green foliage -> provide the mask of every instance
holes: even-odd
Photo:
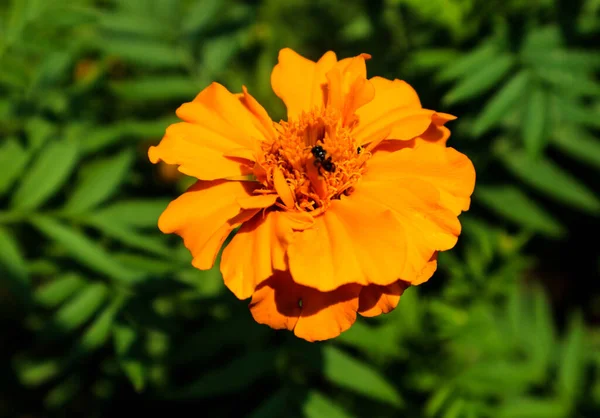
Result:
[[[565,2],[511,0],[506,2],[389,0],[373,1],[111,0],[13,0],[0,3],[0,351],[3,374],[0,380],[0,416],[114,416],[122,412],[118,401],[140,404],[141,414],[165,405],[173,415],[184,415],[190,405],[219,417],[300,417],[563,418],[600,415],[600,354],[598,265],[600,257],[595,238],[599,233],[600,103],[598,39],[600,1],[584,0],[568,7]],[[157,143],[175,116],[175,109],[215,80],[238,92],[244,84],[276,120],[286,114],[270,88],[270,72],[282,47],[291,47],[314,60],[331,48],[340,58],[370,52],[369,74],[407,80],[418,92],[425,107],[458,115],[449,144],[468,155],[476,165],[478,180],[471,210],[460,217],[464,229],[456,249],[440,254],[438,271],[428,283],[407,290],[393,313],[370,319],[361,318],[335,341],[310,344],[253,322],[245,303],[227,292],[217,267],[205,272],[194,269],[180,240],[160,233],[156,221],[168,203],[191,183],[166,165],[152,166],[147,159],[147,146]]]

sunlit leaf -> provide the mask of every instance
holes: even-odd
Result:
[[[463,55],[439,73],[437,77],[439,81],[447,81],[461,77],[468,77],[468,75],[480,70],[489,64],[490,60],[497,56],[499,49],[497,43],[492,40],[490,41],[482,42],[478,47],[468,53]]]
[[[105,301],[108,295],[108,288],[102,283],[92,283],[85,287],[76,295],[62,306],[56,313],[52,320],[53,325],[60,333],[71,331],[77,328],[89,320],[97,311]]]
[[[64,364],[58,359],[48,358],[40,361],[28,359],[20,359],[15,362],[15,368],[19,379],[22,384],[26,386],[32,387],[40,385],[55,377],[62,371]]]
[[[42,149],[30,168],[26,171],[21,182],[13,196],[12,202],[14,207],[18,209],[35,209],[44,203],[48,198],[52,197],[67,180],[77,161],[77,144],[73,142],[64,140],[59,140],[50,143]]]
[[[26,262],[16,239],[9,231],[1,227],[0,228],[0,269],[5,269],[13,277],[17,279],[24,284],[28,283],[28,278]]]
[[[130,227],[147,227],[156,228],[159,216],[166,208],[169,202],[167,199],[150,199],[146,200],[126,200],[115,203],[94,212],[94,216],[101,218],[113,223]]]
[[[184,60],[184,52],[181,48],[181,46],[170,44],[161,40],[157,40],[134,38],[130,38],[110,37],[109,42],[105,39],[99,39],[98,43],[103,48],[105,52],[131,63],[131,64],[157,68],[178,68],[182,67]],[[160,88],[157,84],[155,87]]]
[[[37,288],[34,295],[36,301],[39,305],[50,308],[58,306],[75,293],[81,289],[86,285],[86,281],[78,275],[73,273],[68,273],[60,277],[54,279],[48,283]]]
[[[519,150],[513,150],[502,154],[502,159],[508,169],[525,183],[537,189],[550,197],[576,208],[592,213],[600,213],[600,199],[576,178],[555,164],[551,160],[539,158],[534,160],[527,157],[525,153]]]
[[[370,365],[359,360],[332,346],[326,346],[323,350],[323,374],[327,380],[334,384],[367,397],[398,407],[402,405],[403,401],[400,394],[396,390],[379,371]]]
[[[134,155],[130,150],[126,150],[110,158],[93,161],[82,171],[73,191],[67,201],[64,207],[65,211],[72,213],[83,212],[96,206],[104,201],[118,191],[118,187],[123,183],[133,161]]]
[[[530,397],[532,398],[522,398],[509,401],[504,405],[499,408],[498,417],[501,418],[563,418],[568,416],[568,410],[563,403],[556,399],[541,399]]]
[[[316,391],[310,391],[303,403],[302,408],[305,418],[320,418],[324,417],[331,418],[350,418],[351,416],[346,412],[342,406],[337,404],[322,394]]]
[[[476,196],[479,201],[497,214],[507,219],[525,227],[547,235],[556,237],[562,235],[565,231],[561,224],[549,214],[530,197],[517,187],[511,186],[486,186],[482,185],[477,187],[476,192]]]
[[[2,169],[0,172],[0,195],[4,194],[12,186],[14,182],[21,174],[24,169],[28,159],[28,153],[18,142],[15,138],[4,138],[0,144],[0,166]]]
[[[119,281],[129,282],[134,281],[140,277],[140,274],[122,266],[115,260],[101,247],[83,234],[56,221],[50,218],[40,216],[34,219],[33,224],[44,234],[64,247],[69,251],[69,255],[88,267]]]
[[[566,337],[563,343],[561,353],[558,372],[557,387],[557,391],[563,399],[572,402],[578,396],[583,385],[583,379],[584,369],[586,362],[586,350],[584,338],[585,338],[582,318],[580,314],[575,314],[571,319]]]

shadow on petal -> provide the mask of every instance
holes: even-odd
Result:
[[[359,298],[359,304],[358,313],[366,317],[371,317],[390,312],[396,307],[404,290],[410,286],[410,283],[400,280],[388,286],[370,285],[362,288]]]
[[[283,329],[294,330],[295,335],[308,341],[316,341],[329,339],[337,336],[342,332],[348,329],[355,321],[358,308],[358,296],[362,286],[355,284],[344,285],[330,292],[321,292],[315,289],[296,284],[293,280],[289,272],[278,271],[270,278],[257,287],[249,306],[254,319],[259,323],[268,325],[275,329]]]

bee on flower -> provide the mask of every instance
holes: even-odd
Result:
[[[475,182],[474,166],[466,156],[446,145],[450,132],[444,125],[456,117],[423,108],[415,91],[405,81],[366,76],[367,53],[340,60],[330,51],[314,63],[289,49],[282,49],[270,79],[274,92],[287,106],[287,121],[273,122],[265,110],[243,86],[242,93],[234,94],[215,82],[177,110],[181,122],[170,125],[159,144],[148,149],[152,163],[161,161],[178,166],[179,171],[199,181],[168,206],[157,222],[162,232],[179,234],[192,255],[195,268],[210,270],[226,238],[236,228],[241,227],[222,253],[220,268],[226,286],[240,299],[250,299],[250,310],[255,320],[272,328],[293,330],[296,336],[311,341],[331,339],[352,326],[358,314],[369,317],[393,311],[406,287],[426,282],[437,268],[437,253],[454,247],[461,230],[458,215],[468,209]]]

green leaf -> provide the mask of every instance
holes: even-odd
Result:
[[[55,241],[67,249],[72,257],[88,267],[119,281],[130,282],[135,281],[140,278],[140,274],[126,268],[122,266],[107,253],[103,248],[99,246],[89,238],[77,231],[61,224],[50,218],[38,216],[33,221],[34,226],[47,236]]]
[[[203,44],[202,53],[202,60],[201,71],[205,77],[214,78],[224,71],[225,71],[234,54],[238,52],[241,46],[240,37],[240,33],[233,33],[214,38]]]
[[[416,51],[412,54],[410,65],[419,71],[434,70],[446,67],[450,63],[455,62],[461,55],[459,52],[453,49],[429,49]]]
[[[567,409],[559,400],[551,399],[539,399],[530,397],[511,400],[499,408],[498,418],[564,418],[569,415]]]
[[[478,116],[473,125],[473,131],[474,135],[478,136],[484,133],[502,119],[513,107],[520,99],[527,88],[530,78],[529,74],[525,71],[520,71],[497,92],[488,102],[479,116]]]
[[[169,125],[178,121],[177,117],[169,117],[155,120],[138,120],[122,121],[111,125],[107,127],[100,127],[94,126],[93,131],[89,133],[85,140],[81,146],[81,152],[85,155],[91,154],[125,139],[146,140],[149,138],[160,138],[164,133],[166,129]]]
[[[188,77],[172,75],[165,75],[158,77],[144,76],[132,80],[115,82],[110,84],[111,89],[121,100],[140,101],[146,101],[155,100],[159,101],[166,100],[186,100],[191,101],[198,93],[201,89],[201,86]]]
[[[479,201],[497,214],[513,222],[530,229],[552,237],[560,237],[565,231],[562,225],[554,218],[549,214],[530,197],[518,188],[513,186],[486,186],[480,185],[476,189],[474,200]]]
[[[403,401],[400,395],[394,387],[374,368],[366,363],[352,357],[337,348],[330,346],[326,346],[323,350],[323,373],[326,379],[339,386],[372,399],[387,403],[393,406],[398,407],[402,405]]]
[[[258,408],[254,410],[248,418],[257,418],[276,417],[283,416],[290,410],[290,390],[284,387],[268,397]]]
[[[398,357],[403,351],[395,337],[399,328],[395,326],[389,329],[384,326],[374,327],[362,322],[357,322],[348,330],[337,337],[337,341],[357,348],[364,352],[371,355],[375,354],[383,356]]]
[[[74,330],[89,320],[103,304],[106,300],[108,295],[108,288],[102,283],[91,283],[83,289],[58,310],[52,320],[52,324],[60,333]]]
[[[98,44],[103,48],[106,53],[116,56],[132,64],[145,67],[165,69],[170,68],[181,68],[183,64],[184,60],[183,50],[179,46],[170,44],[161,40],[142,39],[127,37],[122,38],[118,37],[110,37],[109,40],[105,39],[98,39]]]
[[[79,351],[88,352],[98,348],[105,344],[110,336],[115,319],[126,300],[125,296],[123,294],[119,294],[113,300],[90,326],[85,332],[76,348]]]
[[[228,364],[220,367],[216,367],[212,370],[204,372],[200,378],[186,387],[174,390],[168,398],[175,399],[188,399],[192,398],[196,399],[207,398],[235,393],[239,391],[245,390],[254,383],[258,379],[271,374],[275,368],[275,358],[273,350],[267,350],[263,351],[253,351],[238,356]]]
[[[68,273],[63,276],[55,279],[44,285],[36,289],[34,296],[36,303],[44,307],[51,308],[61,305],[64,301],[86,285],[86,281],[76,274],[72,273]]]
[[[486,92],[491,88],[497,85],[508,73],[515,64],[515,58],[511,55],[505,54],[494,58],[488,62],[486,66],[464,78],[449,92],[446,95],[443,100],[447,104],[453,104],[473,98]]]
[[[44,406],[49,409],[54,410],[62,407],[76,396],[82,386],[78,376],[74,376],[52,388],[44,398]]]
[[[194,2],[184,16],[181,26],[181,30],[183,34],[190,34],[200,32],[211,26],[214,22],[219,12],[222,8],[223,4],[223,0],[205,0],[198,2]]]
[[[71,141],[63,140],[59,140],[50,143],[42,149],[40,153],[25,174],[22,181],[13,196],[12,202],[14,207],[18,209],[34,209],[40,206],[49,198],[57,192],[66,181],[74,168],[77,161],[77,144]]]
[[[580,391],[582,388],[584,371],[587,361],[587,351],[584,342],[584,327],[582,318],[580,314],[576,314],[571,319],[566,337],[563,343],[559,365],[557,381],[557,392],[561,397],[569,402],[574,402],[580,395]]]
[[[28,154],[18,142],[15,138],[5,138],[0,145],[0,166],[2,169],[0,172],[0,195],[4,194],[11,187],[14,182],[21,174],[28,160]]]
[[[565,153],[570,155],[579,161],[583,162],[600,169],[600,141],[591,135],[585,130],[574,126],[564,125],[556,128],[551,138],[551,143]]]
[[[533,160],[527,157],[525,153],[519,150],[513,150],[508,152],[502,153],[501,157],[507,168],[525,183],[537,189],[550,197],[576,208],[595,214],[600,212],[600,202],[593,192],[591,191],[574,177],[549,160],[540,158]]]
[[[586,74],[576,73],[568,70],[552,69],[546,68],[539,72],[539,77],[550,84],[556,89],[560,90],[561,93],[570,95],[574,94],[584,96],[596,96],[600,94],[600,85],[590,76]]]
[[[9,231],[0,227],[0,266],[10,273],[11,276],[17,279],[24,284],[28,284],[28,276],[26,262],[18,245],[17,241]]]
[[[166,38],[170,35],[166,25],[147,16],[131,13],[106,13],[101,15],[98,24],[100,29],[107,32],[107,36],[112,34],[110,32],[136,36],[142,38],[148,38],[158,40]]]
[[[521,124],[522,128],[522,134],[525,147],[530,157],[534,158],[539,156],[547,143],[547,139],[546,135],[548,131],[547,127],[548,121],[548,96],[543,87],[538,86],[532,90],[527,100],[523,115],[523,119]]]
[[[101,217],[101,215],[95,215],[87,216],[84,220],[85,223],[100,230],[106,235],[119,241],[131,247],[159,255],[168,256],[171,252],[170,248],[166,245],[162,236],[151,236],[142,234],[136,231],[129,226],[113,222],[108,218]]]
[[[102,209],[95,211],[93,215],[106,220],[115,224],[122,225],[129,227],[149,227],[155,229],[160,215],[166,208],[169,202],[167,199],[161,199],[149,200],[127,200],[115,203]]]
[[[120,322],[113,327],[113,340],[115,348],[119,358],[119,362],[123,370],[137,392],[141,392],[145,387],[147,376],[146,371],[140,359],[134,355],[134,347],[138,340],[138,336],[135,329]]]
[[[325,417],[330,418],[350,418],[351,416],[340,406],[319,392],[313,390],[309,392],[302,406],[302,410],[305,418],[321,418]]]
[[[16,372],[20,382],[27,387],[33,387],[38,386],[57,376],[62,370],[64,365],[59,359],[46,359],[39,361],[28,359],[20,359],[15,362]]]
[[[489,40],[482,43],[478,47],[455,61],[438,74],[437,81],[447,81],[462,77],[467,77],[471,74],[480,70],[486,66],[492,60],[497,56],[499,49],[497,43],[493,40]]]
[[[64,209],[69,213],[80,213],[97,206],[112,196],[117,191],[119,186],[123,183],[130,169],[134,156],[132,150],[126,150],[113,157],[94,161],[83,170],[74,189],[66,203]]]

